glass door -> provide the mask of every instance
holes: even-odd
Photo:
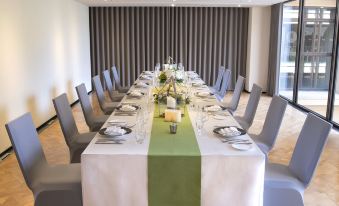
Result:
[[[297,103],[326,117],[329,87],[330,83],[331,65],[334,35],[336,8],[336,0],[328,0],[324,6],[320,3],[324,1],[305,0],[305,3],[303,19],[303,25],[301,37],[300,65],[299,68],[298,91],[298,98]]]
[[[297,50],[298,30],[299,8],[299,1],[291,1],[283,4],[283,16],[282,31],[280,64],[279,85],[279,94],[291,100],[293,99],[294,78],[296,70],[296,54]]]

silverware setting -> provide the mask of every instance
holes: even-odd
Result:
[[[118,142],[97,142],[94,144],[122,144],[124,143]]]
[[[222,141],[223,143],[234,144],[234,143],[239,144],[251,144],[253,143],[249,141],[251,140],[245,139],[239,139],[229,138],[227,139],[223,139]]]
[[[114,116],[135,116],[136,114],[136,112],[132,113],[127,113],[115,112]]]
[[[239,126],[226,125],[215,125],[214,128],[223,127],[237,127]]]
[[[251,145],[253,143],[249,142],[235,142],[233,143],[227,143],[230,144],[238,144]]]
[[[97,144],[124,144],[122,143],[127,140],[124,139],[99,139],[94,143]]]

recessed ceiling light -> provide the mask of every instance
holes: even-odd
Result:
[[[238,7],[241,7],[240,3],[239,5],[238,3]]]
[[[176,6],[174,5],[176,4],[171,4],[172,7]]]

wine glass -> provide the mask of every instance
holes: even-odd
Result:
[[[144,126],[147,121],[145,119],[145,114],[142,108],[140,108],[137,113],[136,122],[136,126],[135,135],[136,141],[138,144],[142,144],[144,139],[146,135],[146,130]]]
[[[203,117],[201,112],[198,112],[197,114],[196,121],[196,125],[198,136],[201,136],[202,135],[202,131],[204,122],[203,121]]]

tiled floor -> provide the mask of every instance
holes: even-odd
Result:
[[[305,205],[310,206],[332,206],[339,205],[339,133],[333,130],[330,135],[326,148],[323,154],[318,168],[310,186],[305,193]],[[13,206],[34,206],[32,194],[25,183],[14,154],[0,162],[0,205]],[[276,145],[270,155],[270,161],[287,164],[292,154],[296,139],[300,131],[306,115],[289,106],[285,115]],[[40,132],[40,137],[47,159],[50,164],[68,164],[68,149],[64,141],[58,121],[56,121],[47,128]],[[264,121],[271,98],[264,95],[261,99],[253,126],[250,130],[251,133],[258,133]],[[74,114],[80,131],[88,131],[82,115],[80,105],[76,105],[73,109]],[[237,114],[243,114],[248,98],[249,94],[243,94],[241,100]],[[95,99],[93,102],[98,113],[98,108]],[[229,94],[225,101],[229,99],[231,94]]]

